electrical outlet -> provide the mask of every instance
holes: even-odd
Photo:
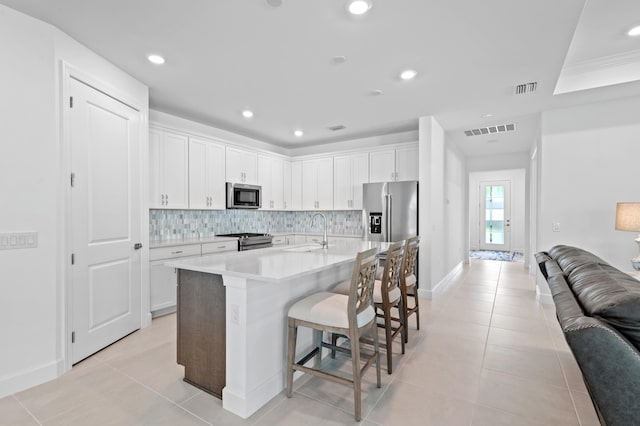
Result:
[[[555,232],[560,232],[560,223],[558,222],[556,222],[552,224],[552,231]]]
[[[234,304],[231,304],[231,322],[234,324],[239,324],[239,306]]]

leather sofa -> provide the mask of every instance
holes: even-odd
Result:
[[[582,372],[585,383],[603,425],[640,425],[640,281],[610,265],[590,252],[574,247],[558,245],[545,252],[536,253],[536,258],[540,271],[547,281],[556,307],[557,318],[569,346]]]

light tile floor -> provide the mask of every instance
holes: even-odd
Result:
[[[398,343],[394,351],[394,375],[387,375],[383,365],[382,389],[375,388],[375,369],[368,370],[363,383],[363,425],[599,425],[579,371],[557,323],[553,306],[542,306],[536,302],[533,280],[524,272],[523,263],[472,260],[431,300],[421,300],[421,330],[415,330],[415,317],[411,317],[406,355],[401,355]],[[183,369],[175,363],[175,314],[155,319],[152,326],[131,335],[86,360],[58,379],[0,400],[0,425],[305,425],[354,425],[352,391],[347,387],[316,378],[300,378],[291,399],[279,395],[248,419],[244,420],[222,409],[221,401],[181,381]],[[331,368],[349,370],[347,359],[338,355]]]

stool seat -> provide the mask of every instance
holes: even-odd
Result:
[[[382,280],[377,280],[375,281],[373,297],[374,303],[379,303],[379,304],[383,303],[382,292]],[[401,297],[401,291],[399,287],[394,288],[388,292],[389,298],[389,302],[392,303],[397,302]]]
[[[347,309],[349,298],[347,295],[328,292],[319,292],[300,300],[291,307],[288,314],[289,317],[308,322],[325,325],[330,327],[345,328],[349,328],[348,313]],[[375,318],[375,309],[371,306],[369,306],[356,316],[358,328],[363,327]]]

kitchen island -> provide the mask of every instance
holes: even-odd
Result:
[[[312,293],[329,289],[333,284],[350,278],[357,253],[375,246],[382,252],[388,248],[388,243],[358,241],[341,241],[334,244],[330,241],[327,250],[316,244],[277,247],[241,252],[231,252],[168,262],[167,265],[178,269],[178,362],[185,366],[185,380],[222,398],[224,408],[244,418],[248,417],[284,389],[285,382],[287,339],[287,314],[290,306],[298,300]],[[299,330],[298,347],[300,354],[312,345],[312,336],[309,330]],[[217,375],[223,375],[224,381],[212,379]],[[210,357],[204,368],[203,357]],[[209,337],[203,340],[200,333]]]

